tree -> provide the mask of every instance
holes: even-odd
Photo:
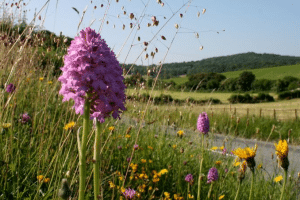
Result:
[[[247,91],[251,90],[253,81],[255,80],[255,75],[251,72],[247,71],[243,71],[245,72],[241,73],[238,79],[237,83],[239,87],[242,91]]]

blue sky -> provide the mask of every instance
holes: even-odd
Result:
[[[108,7],[106,18],[100,33],[103,38],[118,56],[119,62],[142,64],[157,64],[161,61],[165,63],[194,61],[206,58],[222,56],[248,52],[265,53],[271,53],[283,55],[300,56],[300,0],[253,0],[249,1],[233,0],[195,0],[190,4],[185,0],[163,0],[163,7],[154,0],[119,0],[118,4],[115,0],[75,0],[71,1],[59,0],[50,0],[46,7],[41,14],[42,19],[45,19],[44,28],[58,34],[62,31],[64,35],[75,37],[77,33],[77,27],[84,9],[87,8],[80,30],[88,26],[95,19],[91,27],[98,32]],[[27,4],[23,9],[27,11],[28,21],[32,20],[35,12],[40,10],[46,1],[40,0],[23,1]],[[158,26],[147,27],[147,23],[152,23],[151,17],[155,15],[159,22]],[[136,24],[140,23],[140,30],[129,28],[130,23]],[[130,12],[134,14],[139,21],[129,19]],[[143,51],[144,47],[143,41],[149,42],[147,51]],[[152,59],[150,53],[155,51],[156,47],[158,51]],[[179,25],[178,31],[174,26],[175,22]],[[195,38],[195,33],[199,33],[199,38]],[[145,53],[149,54],[149,58],[145,59]],[[80,13],[75,12],[72,7],[76,8]],[[37,26],[42,22],[37,19]],[[162,34],[167,40],[161,39]],[[201,13],[205,7],[206,13]],[[139,35],[141,41],[136,40]],[[203,50],[198,49],[203,45]],[[126,29],[122,29],[124,23]],[[200,12],[200,17],[196,16]],[[182,13],[183,17],[178,16]]]

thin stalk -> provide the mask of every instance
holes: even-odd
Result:
[[[208,199],[210,199],[211,194],[214,182],[213,180],[211,183],[210,189],[208,193]]]
[[[81,147],[79,150],[80,151],[79,156],[80,154],[79,161],[79,200],[84,200],[84,196],[86,177],[86,153],[87,137],[89,133],[89,125],[90,109],[91,103],[90,105],[89,99],[89,95],[87,94],[84,107],[83,126],[83,132],[82,136]]]
[[[93,165],[94,169],[93,168],[94,174],[94,199],[97,200],[98,200],[98,196],[100,195],[100,182],[101,184],[100,177],[100,172],[99,174],[100,168],[100,156],[101,134],[101,125],[99,121],[97,119],[96,122],[96,132],[95,136],[94,153],[94,161]]]
[[[284,195],[283,196],[284,193],[287,180],[287,170],[284,170],[284,181],[282,190],[280,200],[282,200]]]
[[[239,181],[237,192],[235,198],[235,200],[237,200],[237,199],[239,192],[241,184],[241,181]]]
[[[251,187],[249,196],[249,200],[252,200],[252,195],[253,187],[254,179],[255,173],[254,175],[254,171],[253,169],[252,174]]]
[[[202,148],[202,153],[200,163],[199,177],[198,180],[198,189],[197,200],[200,200],[201,184],[201,179],[202,165],[203,161],[204,147],[204,134],[200,134],[202,135],[202,145],[201,150]]]
[[[190,183],[188,183],[188,188],[187,195],[187,199],[189,199],[190,189]]]

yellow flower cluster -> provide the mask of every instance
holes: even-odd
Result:
[[[146,163],[147,162],[146,159],[141,159],[141,160],[142,163]]]
[[[47,183],[50,182],[50,178],[46,178],[42,175],[38,175],[37,178],[38,181],[41,182]]]
[[[221,165],[222,161],[216,161],[215,164],[217,165]]]
[[[181,195],[179,194],[174,194],[174,200],[183,200],[184,198],[179,196]]]
[[[274,179],[274,182],[278,182],[282,180],[284,178],[281,176],[282,175],[278,176]]]
[[[243,159],[248,160],[250,158],[254,158],[256,156],[257,146],[256,144],[254,149],[252,148],[247,147],[243,149],[239,148],[234,151],[233,150],[233,154],[237,155],[240,159]]]
[[[109,129],[109,131],[114,131],[115,127],[114,129],[114,126],[110,126]]]
[[[111,181],[108,182],[110,186],[110,188],[115,188],[115,184]]]
[[[219,148],[215,146],[210,149],[212,150],[217,150]]]
[[[146,185],[145,184],[141,184],[143,185],[138,186],[138,191],[142,193],[143,192],[145,192]]]
[[[74,121],[72,121],[70,122],[64,126],[64,129],[67,130],[74,128],[76,124]]]
[[[136,172],[137,170],[138,165],[133,163],[131,163],[130,166],[133,172]]]
[[[11,127],[11,123],[3,123],[2,126],[4,129],[7,129]]]
[[[276,156],[277,154],[280,159],[281,159],[288,156],[288,145],[286,140],[281,140],[277,143],[279,144],[274,143],[276,151]]]

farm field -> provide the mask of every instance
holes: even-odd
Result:
[[[275,80],[284,78],[286,76],[293,76],[299,78],[300,78],[300,64],[296,64],[298,65],[291,65],[276,67],[268,68],[254,69],[250,69],[246,71],[251,71],[256,77],[256,79],[266,79]],[[188,81],[188,77],[184,76],[180,76],[182,77],[178,77],[169,79],[163,79],[164,81],[169,82],[173,80],[176,84],[182,84]],[[238,70],[240,71],[236,71],[221,73],[222,74],[226,76],[226,78],[234,78],[239,77],[239,76],[244,70]]]
[[[160,95],[161,94],[170,95],[174,98],[172,99],[182,99],[193,98],[196,100],[214,98],[219,99],[223,104],[227,104],[229,103],[228,98],[233,94],[238,94],[236,93],[214,92],[208,93],[210,92],[205,93],[201,92],[189,92],[185,91],[183,92],[175,91],[163,90],[161,91],[157,90],[153,90],[153,92],[152,96],[155,97]],[[126,90],[126,94],[129,95],[137,94],[137,90],[129,88],[127,89]],[[143,89],[138,91],[140,94],[147,93],[147,90]],[[273,93],[268,93],[276,99],[277,98],[277,94]],[[151,94],[151,90],[148,90],[149,94]],[[257,93],[254,93],[250,95],[257,95]]]

